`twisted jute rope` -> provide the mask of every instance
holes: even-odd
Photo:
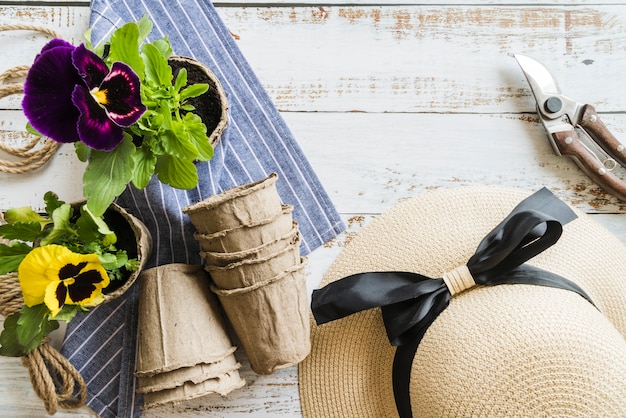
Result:
[[[0,159],[0,172],[16,174],[32,171],[44,165],[56,152],[60,144],[47,138],[43,138],[35,135],[29,134],[32,138],[29,143],[21,147],[15,147],[11,146],[4,140],[0,138],[0,150],[19,159],[15,161]],[[0,99],[9,96],[23,93],[24,89],[24,84],[13,80],[24,78],[28,71],[29,66],[23,65],[11,68],[0,74]],[[51,29],[34,25],[18,24],[0,25],[0,31],[26,30],[40,32],[58,38],[62,38],[57,32]]]
[[[81,375],[68,360],[49,344],[49,339],[46,337],[40,346],[21,358],[23,364],[28,370],[31,383],[36,394],[43,402],[47,413],[51,415],[55,414],[58,408],[75,409],[85,405],[87,397],[87,389],[85,381]],[[0,315],[5,317],[21,309],[24,303],[17,273],[0,274]],[[0,225],[3,219],[0,215]]]

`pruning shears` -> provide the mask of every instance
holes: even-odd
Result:
[[[597,184],[621,200],[626,201],[626,182],[616,175],[613,171],[618,165],[626,168],[626,147],[612,135],[592,105],[577,102],[563,95],[556,80],[545,66],[536,60],[528,56],[520,54],[512,54],[520,66],[529,84],[536,101],[538,114],[546,130],[555,153],[560,156],[564,155],[569,157]]]

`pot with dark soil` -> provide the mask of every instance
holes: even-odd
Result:
[[[205,83],[210,86],[207,92],[198,97],[191,98],[187,101],[195,108],[194,112],[200,116],[207,129],[207,134],[211,146],[215,147],[228,123],[228,102],[224,91],[220,82],[213,72],[206,66],[200,62],[192,58],[181,56],[171,56],[168,61],[173,71],[174,80],[176,78],[181,68],[185,68],[187,72],[187,85]]]

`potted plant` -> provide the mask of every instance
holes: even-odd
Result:
[[[213,156],[213,146],[226,126],[228,104],[220,83],[210,70],[195,60],[174,56],[168,38],[146,41],[153,24],[144,16],[140,21],[127,23],[112,33],[108,41],[93,46],[86,34],[86,42],[76,46],[60,39],[54,39],[44,46],[30,68],[24,84],[23,110],[28,120],[30,131],[64,143],[74,143],[78,159],[88,163],[83,178],[83,192],[90,212],[100,217],[118,195],[131,183],[138,188],[144,188],[155,173],[160,181],[180,189],[194,188],[199,181],[194,162],[210,160]]]
[[[9,243],[0,243],[0,274],[17,273],[24,303],[23,307],[5,318],[4,329],[0,335],[0,356],[24,356],[40,345],[44,337],[59,326],[58,321],[69,321],[80,311],[86,310],[118,296],[131,286],[149,256],[151,240],[149,233],[139,221],[114,203],[102,217],[95,216],[83,202],[69,204],[60,200],[56,194],[49,192],[45,194],[45,214],[40,214],[29,207],[10,209],[4,213],[5,224],[0,225],[0,237]]]

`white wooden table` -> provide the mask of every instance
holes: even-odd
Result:
[[[283,0],[242,2],[225,0],[215,3],[242,50],[287,121],[346,222],[348,231],[310,255],[309,288],[315,287],[338,252],[369,220],[404,199],[429,190],[475,184],[494,184],[536,189],[546,185],[563,199],[591,214],[626,243],[625,206],[589,181],[570,160],[554,155],[535,113],[533,100],[525,78],[510,53],[526,53],[544,62],[558,74],[561,86],[568,96],[594,104],[614,133],[626,140],[626,4],[621,1],[543,0],[497,2],[478,0],[467,6],[462,0],[411,2],[366,0],[356,5],[352,2],[306,0],[295,5]],[[226,398],[203,399],[171,409],[156,410],[145,416],[247,416],[300,416],[296,366],[269,376],[256,376],[247,365],[241,370],[249,385]],[[81,197],[82,166],[76,162],[72,146],[63,146],[49,165],[29,175],[0,174],[0,210],[23,205],[40,205],[42,194],[53,187],[66,201]],[[79,43],[90,18],[88,1],[4,1],[0,7],[0,24],[27,23],[52,27],[73,43]],[[0,417],[46,416],[41,404],[32,391],[27,374],[18,359],[0,358]],[[29,64],[47,38],[28,32],[0,33],[0,72],[15,65]],[[25,120],[19,111],[19,97],[0,100],[0,135],[20,140]],[[88,409],[57,413],[59,417],[90,416]]]

